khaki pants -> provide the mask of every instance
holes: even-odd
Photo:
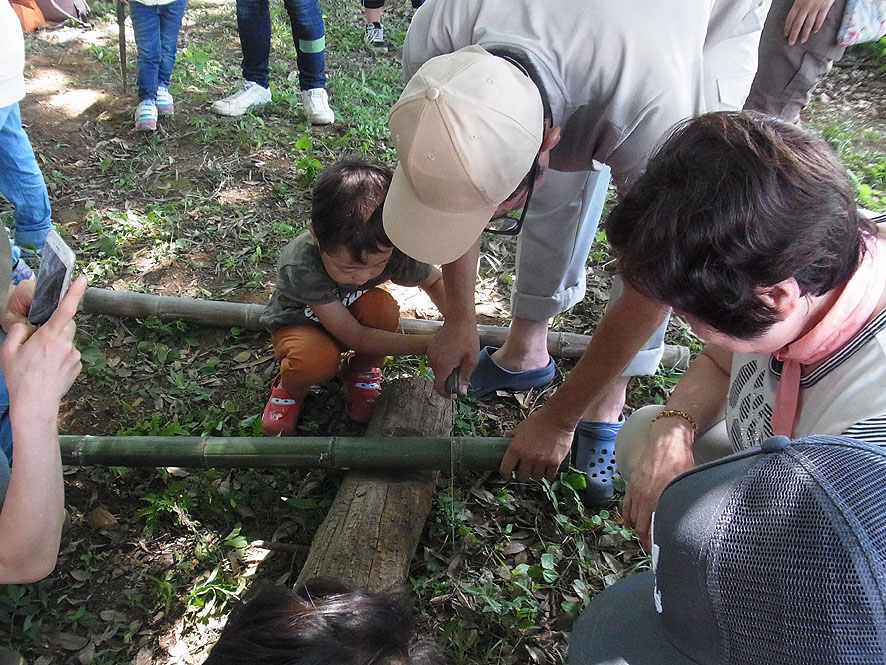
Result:
[[[832,67],[833,62],[842,58],[845,48],[837,45],[837,36],[846,6],[846,0],[836,0],[829,10],[822,28],[817,32],[810,33],[808,41],[789,46],[783,34],[784,24],[794,0],[773,0],[772,7],[766,22],[760,44],[759,60],[760,66],[744,107],[773,115],[798,125],[802,108],[809,102],[813,89]]]

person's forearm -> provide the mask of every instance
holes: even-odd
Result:
[[[626,287],[621,297],[611,305],[593,334],[587,348],[578,363],[558,390],[547,402],[543,408],[547,417],[559,427],[566,429],[574,429],[586,410],[602,395],[611,383],[623,373],[639,350],[666,318],[669,309]]]
[[[446,297],[443,276],[441,272],[435,268],[432,273],[431,278],[422,284],[422,288],[443,316],[445,318],[447,313],[446,304]]]
[[[0,583],[26,583],[41,579],[50,573],[55,565],[63,519],[64,491],[57,433],[57,409],[43,403],[34,409],[14,403],[10,411],[15,454],[15,461],[8,491],[0,515]]]
[[[351,339],[338,339],[344,346],[356,352],[367,355],[382,355],[387,356],[410,355],[425,355],[432,336],[430,335],[406,334],[394,332],[363,326],[360,334]]]
[[[454,262],[442,266],[447,320],[466,325],[476,325],[475,293],[477,264],[479,259],[480,243],[479,238],[469,251]]]
[[[729,372],[723,365],[731,355],[709,344],[690,365],[675,387],[666,405],[666,409],[682,411],[690,416],[698,428],[698,434],[704,433],[722,419],[729,385]]]

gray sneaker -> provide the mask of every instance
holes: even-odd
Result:
[[[388,53],[388,45],[384,38],[384,28],[380,22],[367,23],[364,36],[364,40],[371,50],[376,53]]]
[[[225,116],[240,116],[251,110],[263,106],[271,101],[271,93],[268,89],[252,81],[246,81],[239,91],[230,96],[214,102],[209,109],[214,113]]]

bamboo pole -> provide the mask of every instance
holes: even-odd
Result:
[[[85,313],[142,318],[152,316],[165,320],[179,320],[198,325],[221,327],[239,327],[251,330],[263,330],[260,320],[264,305],[247,304],[136,293],[89,287],[86,292],[82,306]],[[574,359],[580,358],[588,344],[591,336],[553,331],[548,333],[547,342],[548,352],[555,357]],[[661,362],[664,367],[684,370],[688,367],[690,356],[687,346],[665,345]],[[407,334],[434,334],[443,323],[439,321],[409,319],[400,319],[400,331]],[[508,328],[478,324],[481,345],[500,346],[504,343]]]
[[[372,437],[205,437],[63,435],[59,437],[63,463],[68,465],[143,466],[176,466],[186,468],[316,468],[374,470],[384,471],[451,470],[460,472],[496,470],[511,439],[504,437],[424,437],[420,436]]]

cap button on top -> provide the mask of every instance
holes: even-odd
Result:
[[[429,100],[434,100],[438,98],[440,94],[439,89],[435,87],[430,87],[426,92],[426,98]]]
[[[788,436],[778,435],[776,436],[772,436],[765,440],[761,445],[761,451],[765,453],[770,453],[780,451],[790,446],[791,440]]]

